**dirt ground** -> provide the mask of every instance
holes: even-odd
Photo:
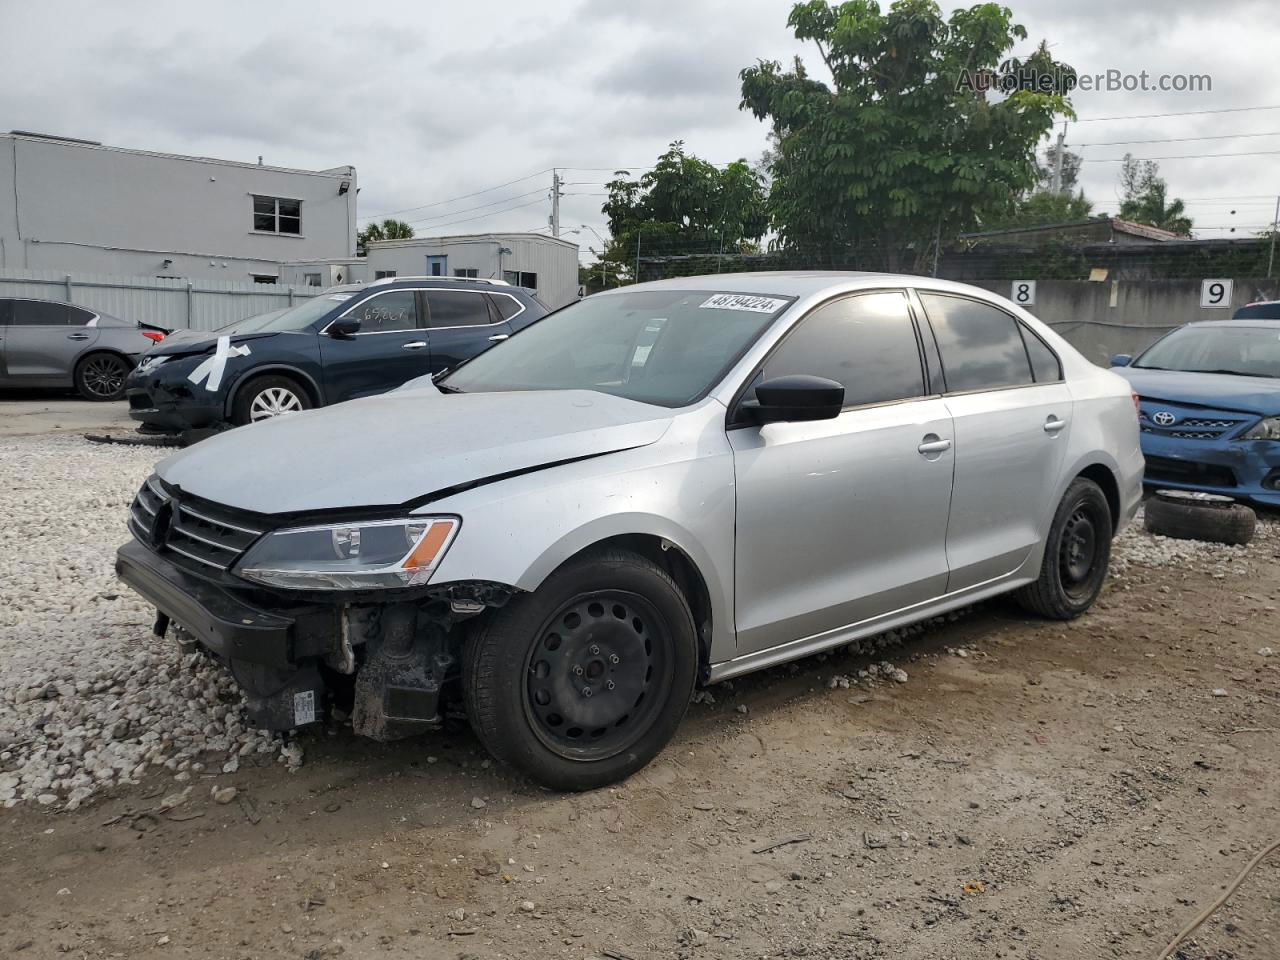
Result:
[[[165,813],[157,808],[175,784],[163,771],[69,811],[24,804],[0,813],[0,957],[421,958],[952,958],[1150,958],[1280,830],[1280,654],[1280,641],[1280,526],[1249,548],[1247,564],[1218,559],[1154,565],[1131,549],[1094,612],[1069,625],[1032,620],[1009,603],[993,602],[925,632],[886,656],[910,674],[906,684],[857,680],[868,659],[844,654],[815,658],[709,689],[715,702],[693,704],[676,740],[650,767],[619,787],[574,796],[542,792],[490,763],[466,729],[388,745],[357,740],[340,728],[301,738],[307,761],[293,774],[269,755],[229,776],[197,775],[190,801]],[[1280,855],[1262,864],[1179,957],[1280,959]],[[225,806],[208,797],[213,780],[240,790]]]

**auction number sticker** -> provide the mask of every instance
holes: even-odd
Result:
[[[293,698],[294,716],[294,724],[299,726],[315,722],[316,716],[315,692],[311,690],[295,693]]]
[[[770,314],[782,308],[788,301],[769,297],[721,293],[713,295],[698,306],[702,309],[715,309],[732,310]]]

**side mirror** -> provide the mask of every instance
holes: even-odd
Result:
[[[1132,355],[1126,354],[1117,354],[1111,357],[1110,364],[1113,367],[1125,367],[1130,365],[1133,359]]]
[[[333,321],[330,325],[327,332],[331,337],[342,339],[351,337],[358,333],[361,327],[361,320],[353,316],[346,316]]]
[[[756,399],[742,403],[743,412],[756,423],[811,421],[833,419],[843,410],[845,388],[835,381],[808,375],[790,375],[766,380],[758,384],[755,391]]]

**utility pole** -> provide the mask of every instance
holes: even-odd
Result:
[[[553,169],[551,196],[552,207],[550,221],[551,232],[553,237],[559,237],[560,229],[560,214],[559,205],[562,184],[557,169]]]
[[[1055,152],[1051,192],[1056,195],[1062,193],[1062,179],[1066,125],[1064,120],[1062,129],[1058,133]]]
[[[1276,239],[1277,230],[1280,229],[1280,197],[1278,195],[1275,214],[1273,220],[1270,242],[1270,250],[1268,266],[1267,277],[1271,278],[1275,259]]]

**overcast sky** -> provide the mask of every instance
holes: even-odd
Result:
[[[674,138],[713,163],[760,156],[765,127],[738,109],[738,70],[760,58],[805,57],[816,75],[822,76],[814,49],[796,43],[784,26],[790,3],[782,0],[650,0],[646,2],[473,0],[467,3],[224,2],[208,4],[0,0],[0,129],[26,129],[94,139],[112,145],[309,168],[353,164],[358,168],[360,217],[391,214],[413,222],[418,235],[544,228],[549,210],[546,168],[565,167],[562,228],[603,227],[601,185],[615,168],[648,165]],[[1073,99],[1080,119],[1280,105],[1280,73],[1273,1],[1146,0],[1005,0],[1030,33],[1021,53],[1047,37],[1056,56],[1085,73],[1209,74],[1211,92],[1077,92]],[[1097,212],[1118,208],[1117,158],[1280,151],[1280,109],[1070,124],[1067,141],[1087,159],[1081,181]],[[1280,178],[1274,175],[1280,154],[1160,161],[1172,195],[1186,198],[1201,236],[1248,235],[1270,222]],[[1231,138],[1126,145],[1117,141],[1227,136]],[[599,246],[595,236],[583,229],[582,246]]]

